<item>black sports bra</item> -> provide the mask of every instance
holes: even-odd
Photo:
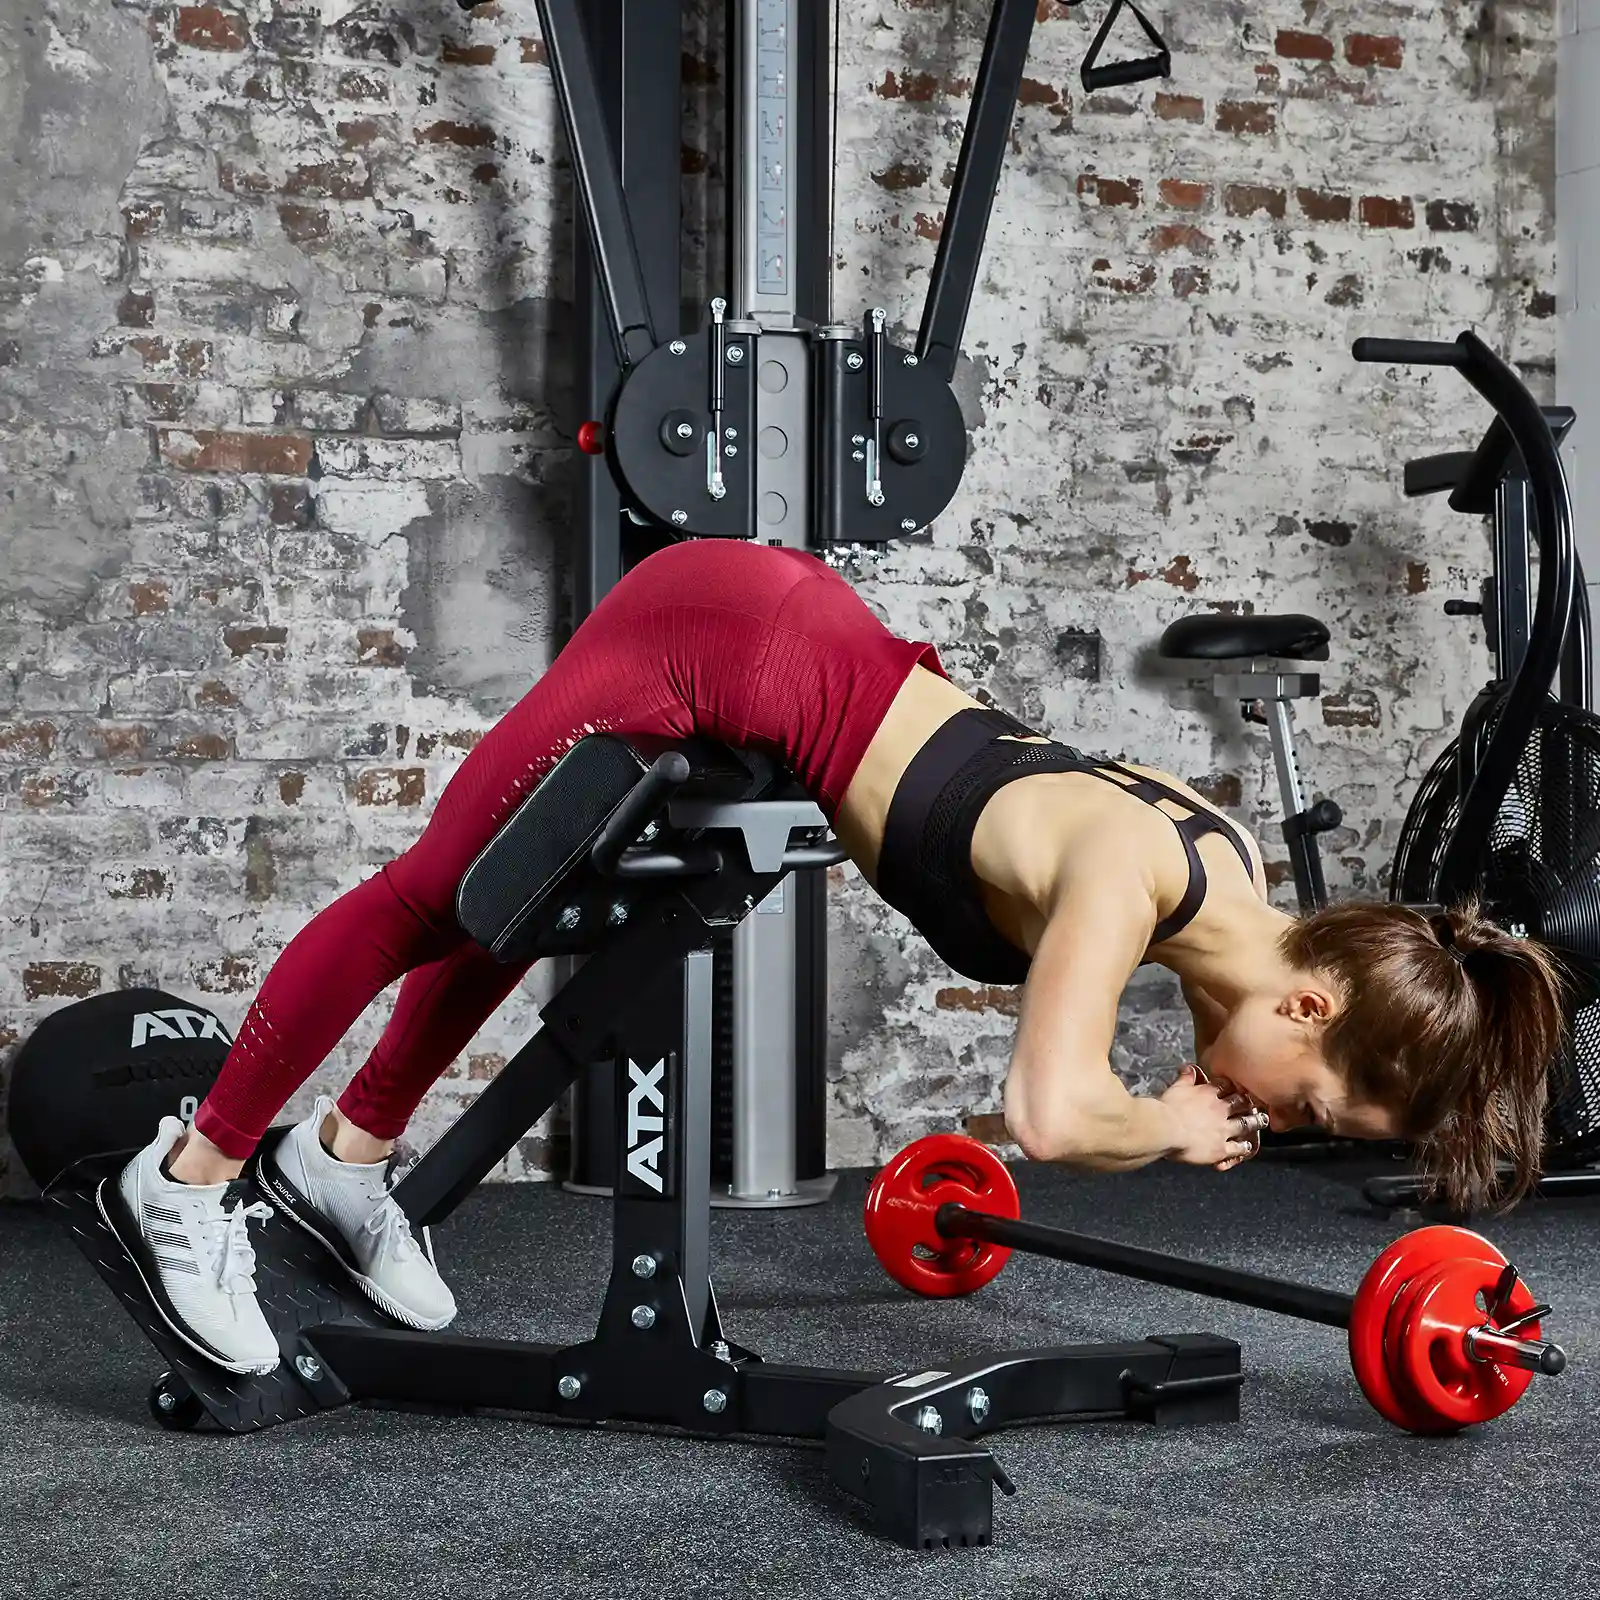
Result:
[[[1085,772],[1104,779],[1149,804],[1170,800],[1188,809],[1188,816],[1169,817],[1183,842],[1188,862],[1188,883],[1179,905],[1151,932],[1152,947],[1173,936],[1193,919],[1204,901],[1208,881],[1195,841],[1211,832],[1227,836],[1252,879],[1255,869],[1247,847],[1234,827],[1171,788],[1110,761],[1097,761],[1067,744],[1017,742],[1040,737],[1004,712],[967,707],[940,726],[913,758],[898,783],[889,808],[877,871],[878,894],[907,916],[944,962],[966,977],[981,983],[1016,984],[1025,981],[1032,959],[998,932],[986,913],[971,862],[972,835],[985,804],[1006,782],[1042,772]]]

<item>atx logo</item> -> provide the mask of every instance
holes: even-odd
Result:
[[[232,1041],[215,1015],[184,1008],[172,1008],[154,1012],[137,1014],[134,1019],[131,1048],[140,1048],[152,1039],[215,1039],[230,1047]]]
[[[647,1070],[630,1060],[628,1064],[629,1084],[627,1103],[627,1150],[626,1165],[629,1173],[659,1194],[665,1192],[661,1167],[664,1149],[665,1107],[664,1075],[667,1062],[663,1059]]]

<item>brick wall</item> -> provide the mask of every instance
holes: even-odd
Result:
[[[0,572],[0,861],[8,909],[0,1027],[8,1044],[65,998],[145,980],[203,999],[235,1023],[275,952],[311,912],[410,842],[460,757],[546,664],[560,625],[572,409],[565,346],[571,196],[531,0],[495,0],[466,17],[448,3],[255,0],[222,6],[20,0],[0,17],[0,424],[6,562]],[[973,430],[972,466],[951,512],[860,581],[893,626],[941,641],[951,673],[997,702],[1094,747],[1127,752],[1193,778],[1257,825],[1269,810],[1265,744],[1149,660],[1160,627],[1194,607],[1293,607],[1324,613],[1337,635],[1323,702],[1306,718],[1311,777],[1346,805],[1330,875],[1342,888],[1374,888],[1415,778],[1484,672],[1480,644],[1439,609],[1484,567],[1481,530],[1397,497],[1403,455],[1475,432],[1481,416],[1451,383],[1355,369],[1344,352],[1354,332],[1480,330],[1542,374],[1550,365],[1553,15],[1547,6],[1429,7],[1390,0],[1235,9],[1210,0],[1172,11],[1173,80],[1085,99],[1075,78],[1093,18],[1045,0],[958,382]],[[978,0],[844,3],[835,309],[882,303],[908,332],[931,264],[985,19]],[[993,1105],[1013,1022],[1013,997],[956,981],[850,874],[835,872],[833,1158],[868,1162],[911,1134]],[[418,1120],[424,1143],[527,1032],[544,989],[536,976],[451,1071]],[[1119,1063],[1133,1078],[1167,1068],[1183,1049],[1169,985],[1142,977],[1130,995]],[[684,154],[694,259],[704,259],[713,142],[691,132]],[[378,1005],[306,1090],[343,1082],[382,1022]],[[684,64],[692,97],[717,75],[714,31],[695,24]],[[543,1135],[525,1141],[507,1175],[541,1170]]]

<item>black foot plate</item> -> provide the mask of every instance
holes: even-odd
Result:
[[[380,1328],[397,1326],[368,1302],[324,1247],[275,1209],[270,1220],[250,1225],[258,1300],[283,1354],[279,1368],[267,1375],[231,1374],[207,1360],[176,1335],[156,1309],[126,1251],[101,1218],[95,1194],[102,1180],[114,1180],[135,1151],[92,1157],[67,1170],[47,1192],[46,1198],[61,1208],[71,1236],[166,1363],[220,1428],[230,1432],[251,1432],[318,1412],[339,1399],[319,1383],[323,1398],[317,1398],[297,1370],[301,1330],[339,1321]],[[233,1187],[227,1202],[250,1204],[266,1199],[246,1173]]]

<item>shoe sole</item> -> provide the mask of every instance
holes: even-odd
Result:
[[[269,1151],[262,1150],[255,1159],[253,1176],[257,1185],[288,1219],[320,1244],[369,1300],[388,1316],[418,1331],[436,1332],[449,1325],[455,1314],[440,1320],[426,1320],[403,1308],[385,1291],[350,1261],[347,1247],[331,1223],[300,1194],[276,1168]]]
[[[265,1376],[277,1370],[282,1357],[268,1365],[231,1360],[187,1328],[167,1294],[141,1232],[128,1236],[134,1220],[120,1192],[117,1179],[107,1177],[97,1187],[95,1193],[96,1208],[103,1222],[129,1259],[161,1321],[176,1338],[212,1365],[242,1376]],[[107,1199],[108,1190],[115,1198],[115,1217]]]

